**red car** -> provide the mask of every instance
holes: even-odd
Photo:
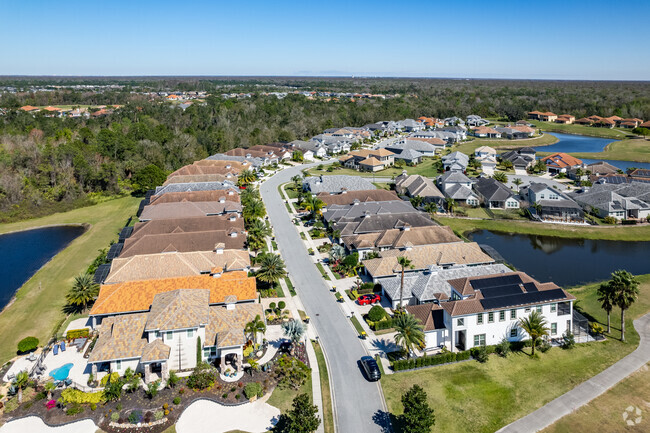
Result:
[[[361,295],[357,300],[359,305],[364,305],[373,304],[379,302],[380,302],[381,298],[380,295],[376,294],[367,294],[365,295]]]

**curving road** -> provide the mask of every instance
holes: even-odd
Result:
[[[290,182],[291,178],[310,165],[303,165],[282,170],[260,186],[260,191],[275,232],[275,238],[301,300],[316,329],[327,356],[330,385],[333,395],[336,430],[340,432],[383,432],[390,431],[390,424],[380,385],[376,382],[372,383],[365,380],[357,366],[357,361],[367,353],[354,330],[338,305],[328,286],[315,266],[294,225],[278,192],[278,186],[284,183]]]

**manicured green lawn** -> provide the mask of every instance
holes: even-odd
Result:
[[[55,325],[65,317],[61,310],[65,303],[65,297],[74,277],[85,270],[98,254],[98,250],[108,247],[111,240],[116,240],[119,231],[124,225],[129,217],[137,211],[138,198],[127,197],[109,201],[96,205],[32,220],[0,225],[0,233],[26,229],[51,224],[76,224],[87,223],[91,225],[88,231],[72,242],[69,246],[41,268],[16,294],[15,300],[0,315],[0,357],[2,363],[16,355],[16,342],[27,336],[37,336],[42,344],[47,342]]]
[[[424,158],[420,164],[412,167],[407,166],[403,168],[392,167],[374,173],[374,177],[381,178],[389,177],[392,178],[401,175],[403,170],[405,170],[410,174],[418,174],[427,177],[433,177],[440,174],[434,167],[434,163],[438,160],[433,158]],[[306,171],[307,175],[319,176],[320,175],[352,175],[373,178],[373,173],[367,172],[362,172],[347,168],[336,169],[331,172],[327,172],[327,166],[322,170],[315,168]]]
[[[364,330],[360,323],[359,322],[356,316],[352,316],[351,319],[351,321],[352,323],[359,335],[361,335]]]
[[[330,280],[330,278],[326,271],[325,270],[321,263],[316,263],[316,266],[319,270],[323,276],[326,280]]]
[[[304,384],[297,390],[290,388],[284,388],[276,387],[267,401],[267,403],[279,409],[283,413],[285,413],[292,408],[293,399],[299,394],[306,393],[309,397],[311,402],[313,398],[311,374],[308,374],[308,377]]]
[[[572,153],[572,155],[578,158],[596,159],[624,160],[642,162],[650,162],[650,140],[640,139],[626,139],[613,142],[607,145],[603,152],[595,153]],[[538,156],[544,156],[550,153],[547,152],[539,152]]]
[[[650,241],[650,225],[636,226],[570,226],[523,221],[503,220],[473,220],[444,217],[435,217],[441,224],[450,226],[456,233],[467,234],[473,231],[483,229],[506,233],[534,234],[566,238],[616,240],[627,241]]]
[[[322,399],[323,413],[319,414],[322,420],[325,433],[334,433],[334,423],[333,419],[331,395],[329,383],[329,377],[323,352],[319,344],[312,342],[316,355],[319,371]]]
[[[576,124],[567,124],[569,125],[546,122],[529,120],[530,123],[535,125],[535,127],[543,130],[544,131],[585,135],[598,137],[620,139],[624,138],[629,135],[632,135],[631,132],[617,129],[612,129],[588,126]]]
[[[548,134],[544,134],[536,138],[514,140],[506,139],[475,138],[471,141],[461,143],[452,147],[451,151],[459,151],[468,155],[472,154],[476,148],[483,146],[489,146],[495,148],[505,149],[523,147],[530,147],[547,145],[552,144],[558,141],[554,136]]]
[[[632,319],[648,312],[650,308],[650,275],[639,277],[642,282],[640,300],[626,313],[627,343],[620,342],[618,309],[612,319],[612,335],[606,341],[580,344],[570,351],[554,347],[535,360],[529,356],[529,349],[512,354],[505,359],[492,354],[487,363],[483,364],[473,361],[403,373],[382,376],[382,384],[389,411],[394,415],[399,415],[403,410],[400,399],[402,394],[415,383],[427,390],[429,403],[435,410],[436,420],[435,431],[456,432],[493,432],[505,425],[533,411],[603,370],[635,349],[640,339],[632,327]],[[606,322],[604,313],[597,304],[595,291],[599,285],[591,285],[570,291],[578,298],[578,304],[590,316],[602,323]]]

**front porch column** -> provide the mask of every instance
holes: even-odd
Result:
[[[166,362],[162,362],[161,365],[161,371],[162,379],[166,381],[169,377],[169,372],[168,363]]]
[[[91,364],[91,373],[95,381],[96,379],[97,381],[97,372],[98,368],[96,363],[92,363],[94,364]]]
[[[144,381],[146,384],[150,383],[151,375],[151,364],[149,363],[145,364],[144,365]]]
[[[238,353],[236,354],[237,360],[237,370],[241,370],[242,368],[242,362],[243,354]]]

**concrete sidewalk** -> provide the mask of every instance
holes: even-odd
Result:
[[[642,367],[650,361],[650,313],[634,321],[634,326],[640,336],[640,342],[637,349],[607,369],[530,414],[500,429],[499,432],[510,433],[526,433],[540,431],[593,400]]]

